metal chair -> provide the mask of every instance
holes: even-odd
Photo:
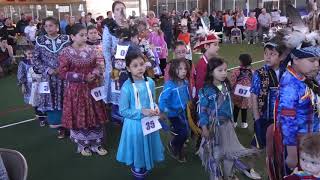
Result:
[[[3,161],[4,165],[6,169],[10,180],[27,180],[28,168],[28,166],[26,160],[23,155],[19,152],[14,150],[0,148],[0,154]]]
[[[234,28],[232,28],[231,33],[231,43],[239,42],[242,43],[242,34],[240,29],[236,27]]]

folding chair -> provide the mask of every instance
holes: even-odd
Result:
[[[0,148],[0,154],[7,172],[10,180],[27,180],[28,168],[28,166],[26,160],[23,155],[19,152],[14,150]]]

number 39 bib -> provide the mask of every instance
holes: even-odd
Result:
[[[142,128],[144,136],[145,136],[154,132],[157,131],[162,128],[162,127],[158,119],[159,119],[159,116],[155,116],[151,117],[146,117],[142,119],[141,120]]]
[[[242,97],[250,97],[251,93],[250,92],[250,88],[249,86],[245,86],[238,84],[237,83],[234,94]]]

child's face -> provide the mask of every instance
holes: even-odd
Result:
[[[219,49],[219,42],[215,42],[208,45],[205,45],[206,51],[211,57],[217,56],[217,53]]]
[[[91,41],[95,41],[99,39],[99,37],[97,29],[92,29],[88,31],[88,39]]]
[[[228,64],[224,63],[223,64],[214,69],[213,74],[212,74],[214,78],[214,81],[223,82],[227,77],[227,65]]]
[[[44,25],[44,27],[45,31],[49,34],[47,35],[54,35],[59,32],[58,26],[51,21],[46,21]]]
[[[132,75],[134,79],[142,79],[144,74],[146,70],[146,67],[144,59],[140,57],[137,58],[132,60],[130,64],[127,68],[128,71],[131,72]]]
[[[86,43],[87,37],[87,33],[86,29],[84,29],[80,30],[76,35],[71,35],[72,41],[78,45],[84,45]]]
[[[0,43],[1,45],[5,47],[6,46],[8,45],[7,40],[2,40]]]
[[[180,59],[181,58],[185,58],[186,57],[187,49],[184,45],[180,45],[176,47],[174,51],[175,55],[175,58]]]
[[[279,52],[278,52],[274,49],[265,48],[264,53],[264,58],[265,64],[271,67],[272,68],[277,68],[279,66],[280,62],[280,56]]]
[[[319,70],[319,58],[302,58],[304,59],[300,59],[294,60],[294,64],[296,65],[297,69],[299,72],[307,77],[312,78],[316,77],[317,74]]]
[[[114,12],[113,11],[115,18],[119,19],[124,18],[125,18],[125,10],[126,12],[125,8],[126,9],[124,5],[122,3],[118,3],[115,5]]]
[[[188,27],[187,26],[183,26],[182,28],[182,32],[185,33],[189,32],[188,31]]]
[[[158,30],[159,32],[159,25],[153,25],[153,31],[157,32]]]
[[[300,155],[300,165],[303,171],[307,172],[307,173],[315,176],[319,176],[320,174],[320,157],[311,157],[310,155],[303,152],[301,152]]]
[[[25,54],[24,52],[26,59],[32,59],[33,56],[32,51],[28,50],[26,52],[25,50]]]
[[[184,80],[186,78],[187,72],[187,68],[186,64],[181,62],[179,65],[178,69],[176,71],[177,75],[179,79]]]

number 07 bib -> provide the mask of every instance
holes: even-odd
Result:
[[[242,86],[244,85],[237,84],[235,90],[234,94],[242,97],[250,97],[251,93],[250,92],[250,88],[252,87],[246,86]]]

